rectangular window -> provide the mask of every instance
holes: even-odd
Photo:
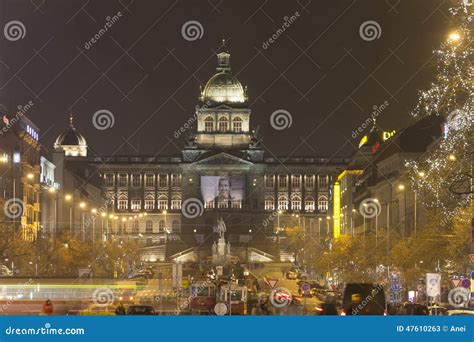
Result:
[[[301,188],[301,175],[292,175],[292,187],[293,189],[297,189]]]
[[[152,199],[146,199],[145,202],[145,210],[153,210],[154,208],[154,202],[156,202]]]
[[[314,188],[314,176],[312,175],[306,175],[305,178],[305,188],[311,189]]]
[[[221,201],[219,202],[218,203],[218,208],[223,209],[229,208],[228,207],[228,201]]]
[[[136,211],[141,210],[141,200],[137,199],[133,200],[131,200],[131,210]]]
[[[172,199],[171,204],[171,209],[174,210],[181,209],[181,199]]]
[[[172,188],[173,187],[180,187],[181,184],[180,179],[180,175],[176,174],[172,174],[171,177]]]
[[[122,173],[118,175],[118,186],[121,187],[127,187],[128,183],[128,175]]]
[[[132,174],[132,187],[133,187],[137,188],[141,186],[141,175],[139,174]]]
[[[326,175],[319,175],[318,178],[318,188],[320,189],[324,189],[328,187],[328,176]]]
[[[213,120],[208,120],[210,121],[205,121],[204,126],[205,124],[204,128],[205,132],[209,132],[209,133],[213,131],[213,128],[214,124]]]
[[[118,203],[118,210],[127,210],[128,206],[128,200],[124,199],[119,199],[117,205]]]
[[[242,205],[241,206],[241,201],[239,200],[234,200],[236,201],[232,201],[231,204],[231,208],[236,209],[241,209]]]
[[[314,212],[315,208],[315,204],[314,200],[306,200],[305,205],[305,211],[308,212]]]
[[[266,199],[265,202],[265,210],[270,210],[268,211],[274,210],[274,200],[272,199]]]
[[[318,201],[318,210],[321,211],[326,212],[328,209],[328,198],[326,196],[322,195],[323,196],[319,196]]]
[[[234,120],[233,125],[233,131],[237,133],[243,132],[242,131],[242,121]]]
[[[167,210],[168,208],[168,201],[166,197],[160,197],[158,200],[158,209],[161,210]]]
[[[274,176],[272,175],[266,175],[265,180],[265,186],[268,188],[273,188],[274,186]]]
[[[279,175],[278,178],[278,184],[279,188],[284,188],[288,187],[288,180],[287,175]]]
[[[158,186],[161,188],[166,188],[168,185],[168,178],[167,174],[159,174],[158,177]]]
[[[114,185],[114,174],[108,173],[109,174],[105,174],[105,186],[108,187],[113,187]]]
[[[154,175],[152,174],[146,174],[145,177],[145,186],[148,187],[154,187]]]
[[[278,209],[281,210],[288,210],[288,199],[285,197],[280,197],[278,200]]]

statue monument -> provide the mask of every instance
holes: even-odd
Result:
[[[217,244],[215,241],[212,246],[212,259],[214,264],[219,265],[223,265],[229,261],[230,261],[230,243],[225,241],[225,237],[226,227],[225,223],[222,217],[217,220],[217,224],[214,228],[214,232],[218,233],[218,237]]]

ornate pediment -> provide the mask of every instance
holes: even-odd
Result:
[[[202,155],[200,160],[197,161],[193,164],[200,165],[247,165],[245,166],[253,165],[253,163],[240,157],[232,155],[228,153],[224,152],[219,152],[210,156]]]

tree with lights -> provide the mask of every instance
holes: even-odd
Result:
[[[457,0],[450,11],[454,28],[446,40],[435,53],[438,58],[438,72],[434,81],[427,90],[421,91],[419,101],[412,114],[416,117],[444,115],[445,121],[443,135],[438,144],[430,149],[420,160],[408,162],[412,182],[414,187],[427,207],[434,208],[442,213],[448,214],[460,206],[471,206],[471,196],[474,195],[473,178],[474,139],[473,124],[474,88],[472,58],[472,40],[470,32],[472,26],[474,7],[472,1],[464,0]]]

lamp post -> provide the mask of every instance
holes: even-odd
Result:
[[[352,209],[351,220],[351,232],[353,238],[354,236],[354,223],[353,216],[356,212],[356,209]]]
[[[92,208],[91,210],[92,216],[91,215],[92,223],[92,244],[93,250],[94,252],[95,238],[95,220],[97,212],[97,210],[96,208]]]
[[[330,216],[327,216],[326,219],[327,224],[326,229],[326,235],[329,235],[329,231],[330,227],[329,228],[330,224],[329,222],[330,220]]]
[[[84,243],[85,239],[85,213],[86,203],[84,202],[80,202],[79,206],[82,210],[81,216],[82,218],[82,240]]]
[[[72,195],[68,194],[67,193],[64,197],[65,201],[70,202],[69,213],[69,226],[70,238],[72,238],[73,222],[73,205],[72,201],[73,199]]]
[[[54,204],[53,212],[54,214],[53,216],[54,218],[50,224],[51,225],[50,229],[53,235],[53,239],[55,239],[57,231],[57,192],[55,188],[53,187],[49,187],[48,192],[50,194],[53,196]]]
[[[375,228],[376,244],[376,249],[378,245],[378,214],[380,213],[376,212],[375,219]],[[377,203],[379,203],[379,200],[376,198],[374,198],[374,202]]]
[[[280,227],[280,216],[282,212],[282,210],[278,210],[277,213],[277,232],[279,231]]]
[[[106,217],[106,213],[104,212],[102,212],[101,215],[101,234],[103,241],[104,239],[104,217]],[[106,241],[108,237],[105,233],[105,239]]]

